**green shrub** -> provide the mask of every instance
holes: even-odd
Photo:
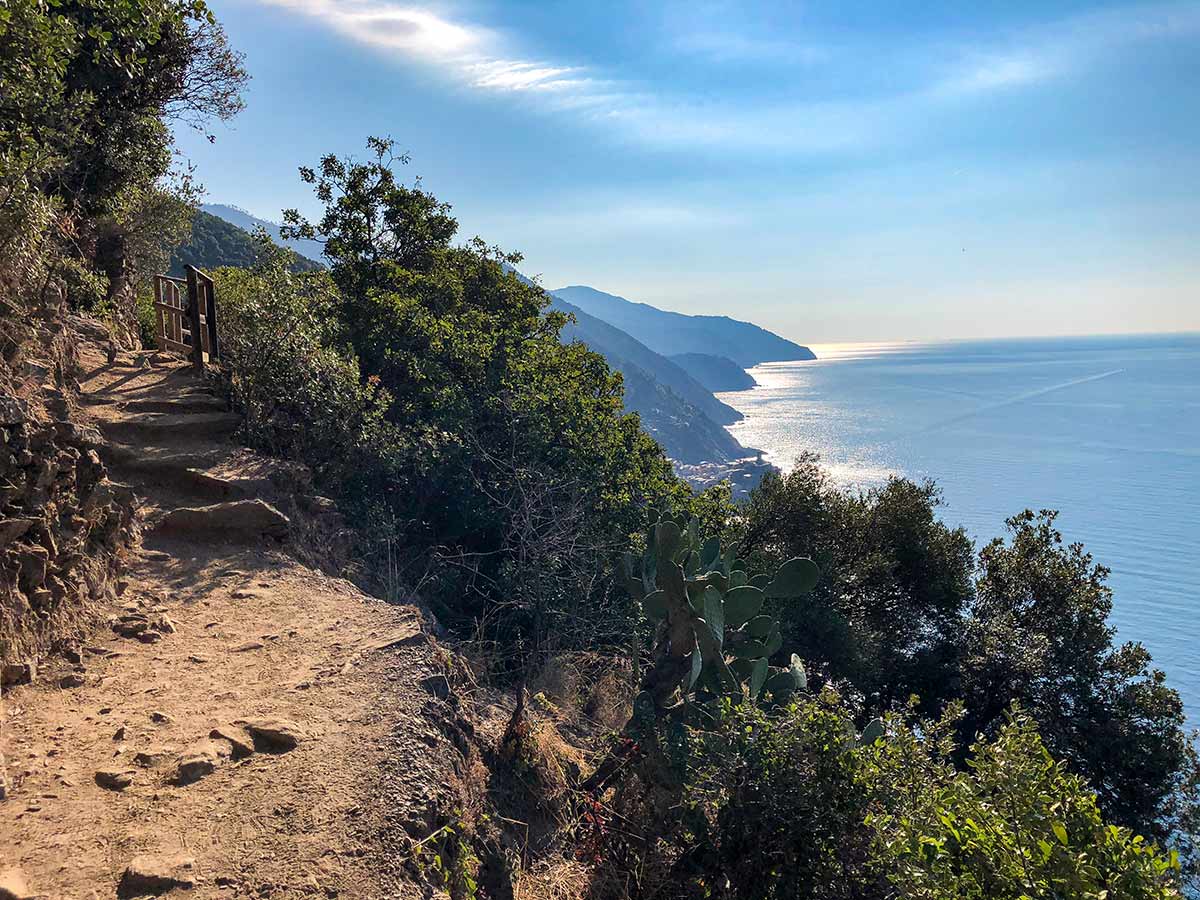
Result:
[[[875,834],[878,864],[886,870],[896,896],[916,900],[955,898],[986,900],[1023,900],[1027,898],[1179,898],[1179,865],[1175,852],[1166,853],[1129,829],[1105,822],[1089,784],[1050,757],[1031,718],[1017,713],[1000,730],[995,740],[975,743],[964,771],[953,765],[950,720],[913,731],[893,716],[888,738],[867,750],[866,779],[873,809],[867,820]]]
[[[380,437],[381,415],[389,399],[374,380],[362,380],[354,355],[330,345],[327,322],[334,292],[326,272],[292,273],[288,254],[264,241],[260,262],[252,269],[224,268],[212,273],[219,302],[219,338],[221,359],[234,402],[245,415],[245,431],[250,444],[274,454],[305,461],[319,482],[345,488],[354,482],[354,468]]]
[[[599,855],[606,865],[620,864],[640,874],[642,896],[768,900],[878,900],[1058,900],[1062,898],[1161,900],[1180,897],[1178,859],[1130,830],[1106,822],[1087,783],[1050,758],[1031,719],[1016,712],[993,741],[980,741],[970,749],[965,768],[955,766],[955,713],[937,721],[913,720],[896,713],[860,734],[842,697],[828,689],[817,696],[798,694],[786,708],[729,705],[714,727],[689,731],[685,772],[672,799],[653,799],[654,790],[626,792],[615,799],[623,830],[614,830]],[[652,822],[641,836],[625,832],[631,822]]]

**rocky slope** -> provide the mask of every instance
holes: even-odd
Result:
[[[90,337],[107,341],[108,333],[85,320],[65,315],[60,303],[3,322],[6,326],[4,359],[0,362],[0,665],[0,686],[25,682],[36,674],[38,656],[62,642],[78,638],[112,594],[111,585],[126,547],[134,536],[133,497],[125,486],[111,480],[99,453],[104,443],[101,434],[74,415],[74,389],[78,347]]]

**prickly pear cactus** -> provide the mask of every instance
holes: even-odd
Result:
[[[726,696],[735,702],[779,703],[808,684],[801,660],[793,655],[788,666],[776,667],[768,662],[783,646],[778,620],[762,612],[767,599],[791,599],[809,592],[818,580],[817,566],[808,558],[794,558],[783,564],[773,576],[748,576],[745,562],[738,558],[735,547],[723,548],[717,537],[702,538],[695,518],[686,524],[677,518],[652,512],[645,550],[640,560],[627,552],[619,564],[618,577],[649,619],[659,624],[654,667],[644,686],[659,711],[682,702],[702,715],[705,709]]]

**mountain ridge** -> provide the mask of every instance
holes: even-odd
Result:
[[[261,218],[236,205],[215,203],[203,203],[198,207],[201,211],[211,214],[252,234],[258,228],[264,229],[274,242],[292,250],[301,256],[323,264],[325,260],[323,242],[309,239],[283,239],[281,233],[282,224]]]
[[[621,372],[624,377],[626,408],[638,413],[646,430],[654,436],[673,460],[690,464],[706,462],[728,462],[753,455],[757,451],[742,446],[724,426],[657,376],[665,373],[669,379],[675,372],[721,408],[732,410],[713,396],[675,364],[653,352],[624,332],[588,314],[559,298],[551,296],[551,307],[573,315],[576,319],[562,330],[563,341],[578,340],[605,357],[611,367]]]
[[[726,356],[745,369],[766,362],[816,359],[811,350],[752,323],[725,316],[693,315],[660,309],[651,305],[604,292],[586,285],[570,285],[549,292],[628,333],[656,352],[667,357],[688,353]]]

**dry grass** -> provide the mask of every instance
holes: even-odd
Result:
[[[513,881],[513,900],[580,900],[591,895],[592,869],[589,865],[573,860],[543,860],[516,874]]]
[[[554,713],[561,722],[590,729],[617,730],[624,725],[630,714],[633,694],[631,670],[627,660],[595,653],[578,652],[559,655],[550,659],[530,681],[528,686],[532,695],[541,695],[552,704]]]

